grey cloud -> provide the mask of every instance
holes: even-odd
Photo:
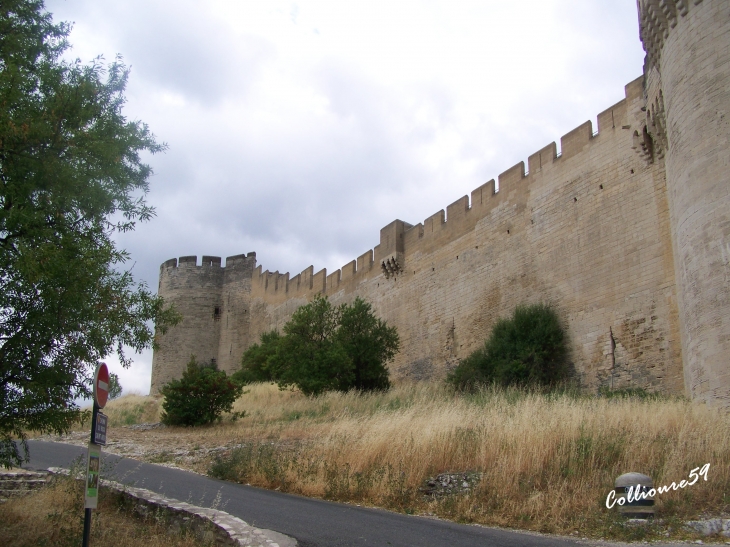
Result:
[[[124,38],[129,41],[127,49],[129,56],[134,58],[140,76],[158,84],[164,88],[176,91],[209,107],[213,106],[227,96],[235,93],[239,97],[243,96],[254,81],[261,63],[273,53],[273,46],[256,37],[245,37],[242,44],[234,44],[223,39],[224,34],[214,28],[203,29],[197,28],[190,34],[187,29],[174,24],[157,26],[150,22],[145,28],[139,28]],[[232,50],[241,48],[245,52],[235,54]]]
[[[392,220],[399,203],[394,199],[383,208],[383,196],[398,188],[419,169],[415,160],[409,160],[407,146],[391,128],[392,117],[406,115],[387,100],[387,94],[347,73],[331,70],[323,88],[343,121],[328,131],[318,127],[310,142],[305,135],[293,135],[297,150],[273,145],[263,155],[247,150],[245,144],[229,135],[216,136],[214,131],[192,132],[175,136],[183,150],[192,150],[195,140],[201,143],[192,159],[170,151],[188,166],[175,170],[185,178],[183,183],[167,183],[162,191],[165,204],[155,222],[163,232],[173,231],[183,240],[205,239],[194,234],[202,225],[212,239],[217,234],[235,234],[260,246],[241,250],[257,250],[261,263],[270,254],[264,266],[271,269],[299,271],[314,262],[316,267],[340,267],[325,263],[328,253],[336,260],[341,256],[350,256],[349,260],[377,244],[378,229]],[[310,261],[278,256],[280,252],[269,253],[269,249],[297,248],[296,257],[315,257]],[[239,246],[227,250],[231,255],[239,252]],[[164,164],[177,163],[165,157]],[[184,214],[185,222],[178,221]]]
[[[85,22],[115,43],[127,64],[132,66],[135,76],[168,91],[181,94],[188,99],[213,107],[226,97],[234,94],[240,98],[255,80],[263,63],[277,54],[275,46],[261,37],[251,36],[235,37],[221,22],[208,14],[205,2],[154,2],[139,0],[127,0],[123,2],[96,0],[84,3],[86,12]],[[55,20],[62,20],[70,6],[56,0],[47,4],[49,11],[59,13]],[[103,52],[108,58],[117,52]]]

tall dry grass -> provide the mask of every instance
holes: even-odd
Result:
[[[657,497],[658,514],[675,529],[679,519],[730,511],[730,418],[726,412],[676,398],[598,398],[569,393],[543,393],[515,390],[485,389],[473,395],[458,394],[439,384],[398,385],[386,393],[328,393],[314,399],[267,384],[254,384],[238,399],[233,410],[246,413],[244,418],[205,428],[167,428],[154,434],[201,446],[238,446],[222,453],[210,466],[210,473],[221,478],[312,496],[377,505],[407,512],[428,512],[458,520],[560,533],[576,530],[589,535],[638,539],[647,533],[628,530],[603,503],[617,476],[630,471],[645,473],[659,486],[686,479],[691,469],[710,463],[707,480]],[[468,472],[480,473],[481,479],[468,493],[432,499],[422,492],[424,481],[442,472]]]
[[[259,384],[237,402],[236,410],[250,413],[237,428],[243,441],[248,437],[275,440],[273,445],[250,443],[218,461],[211,470],[243,481],[309,495],[366,502],[404,510],[427,510],[461,520],[555,532],[590,529],[609,536],[614,522],[604,504],[617,476],[630,471],[646,473],[660,486],[688,478],[689,470],[710,462],[708,480],[656,498],[661,516],[687,518],[703,512],[722,512],[730,509],[730,420],[727,413],[680,399],[601,398],[580,396],[573,393],[541,393],[487,388],[474,395],[459,395],[436,383],[397,387],[386,394],[331,393],[312,399]],[[481,480],[472,493],[428,502],[420,490],[425,480],[441,472],[481,472]]]
[[[152,423],[160,421],[160,401],[151,397],[134,394],[129,394],[108,402],[103,411],[108,417],[108,427],[114,427],[144,423]]]

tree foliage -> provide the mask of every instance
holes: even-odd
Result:
[[[243,354],[242,359],[241,368],[232,375],[233,380],[243,385],[254,382],[265,382],[275,381],[276,379],[271,368],[273,362],[272,358],[276,355],[281,337],[277,331],[274,330],[261,334],[260,343],[251,345]]]
[[[119,381],[118,375],[114,373],[110,373],[109,377],[108,394],[110,400],[115,399],[121,396],[123,389]]]
[[[386,389],[390,386],[386,364],[398,352],[399,340],[395,327],[390,327],[374,315],[370,305],[358,297],[352,304],[333,307],[327,298],[318,295],[311,303],[300,307],[283,327],[283,336],[273,332],[263,334],[260,343],[253,346],[243,355],[241,371],[235,373],[235,377],[247,381],[273,380],[279,383],[280,387],[295,386],[309,396],[332,390],[347,391],[351,389],[364,390]]]
[[[222,413],[231,411],[234,402],[242,394],[242,386],[228,377],[224,371],[219,371],[214,364],[200,364],[196,362],[195,356],[192,356],[181,379],[172,381],[162,387],[161,392],[165,399],[162,405],[163,412],[161,418],[162,423],[169,425],[196,426],[208,424],[220,419]]]
[[[359,390],[373,390],[388,389],[390,385],[387,368],[385,364],[393,358],[398,350],[399,340],[396,329],[391,327],[374,315],[370,304],[361,299],[357,298],[352,305],[341,307],[340,326],[337,333],[337,340],[343,347],[353,364],[354,377],[352,387]]]
[[[341,309],[333,307],[328,299],[318,296],[312,302],[297,309],[290,320],[283,328],[285,335],[281,341],[272,363],[272,371],[281,387],[295,385],[306,395],[315,395],[324,391],[335,390],[345,391],[350,388],[354,379],[354,366],[351,359],[336,338],[341,313]]]
[[[503,386],[514,385],[554,385],[565,379],[568,373],[565,335],[556,312],[544,303],[530,306],[520,306],[516,308],[511,318],[498,320],[484,346],[474,352],[461,362],[448,376],[448,381],[457,388],[470,389],[480,384],[496,383]]]
[[[74,399],[90,396],[91,380],[97,361],[116,349],[123,366],[131,362],[121,349],[126,345],[136,351],[152,346],[153,332],[147,321],[153,320],[162,332],[177,316],[122,268],[129,254],[114,247],[113,232],[133,230],[137,221],[149,220],[155,213],[145,202],[151,168],[140,160],[140,153],[164,150],[143,123],[127,121],[122,114],[128,70],[119,57],[107,67],[99,57],[87,65],[60,59],[68,46],[69,24],[55,24],[39,0],[4,0],[0,5],[0,465],[20,464],[22,458],[16,438],[24,442],[24,429],[63,433],[81,416]]]

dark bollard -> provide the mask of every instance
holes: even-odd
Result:
[[[639,473],[632,472],[621,475],[616,479],[614,491],[615,499],[615,503],[618,507],[619,514],[627,518],[646,519],[654,516],[654,498],[657,492],[653,487],[653,481],[649,476]],[[609,493],[609,498],[612,497]]]

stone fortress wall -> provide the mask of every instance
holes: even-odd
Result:
[[[647,55],[645,75],[625,86],[625,99],[599,114],[596,131],[588,121],[561,138],[559,151],[553,142],[498,176],[498,193],[493,179],[417,225],[397,220],[380,230],[380,243],[332,274],[310,267],[293,277],[256,266],[255,253],[226,258],[204,257],[199,267],[194,256],[169,260],[161,265],[159,293],[183,313],[184,321],[161,337],[153,358],[152,393],[181,373],[192,353],[202,360],[213,359],[228,372],[238,369],[243,351],[269,329],[280,329],[295,310],[317,294],[326,294],[335,305],[362,296],[384,320],[398,328],[402,349],[390,366],[394,379],[443,378],[448,370],[482,344],[498,317],[508,316],[519,303],[551,302],[563,319],[571,344],[571,360],[582,386],[640,387],[667,393],[686,393],[706,400],[730,402],[730,382],[725,350],[730,350],[730,203],[728,199],[728,121],[712,113],[729,107],[730,3],[719,0],[640,0],[640,28]],[[706,89],[715,89],[702,112],[696,101],[707,99]],[[706,75],[698,81],[686,73],[695,67]],[[693,43],[706,40],[700,52],[693,58]],[[675,63],[680,77],[665,65]]]

